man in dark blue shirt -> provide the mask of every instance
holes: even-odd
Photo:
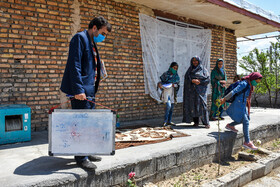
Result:
[[[96,43],[104,41],[105,38],[109,31],[111,33],[111,24],[104,18],[100,16],[95,18],[90,22],[88,26],[88,30],[85,30],[74,35],[70,42],[68,58],[64,74],[61,85],[61,90],[66,94],[74,96],[75,99],[71,101],[72,109],[95,109],[95,104],[87,100],[95,101],[95,95],[98,89],[99,84],[100,80],[100,70],[101,64],[99,55]],[[91,169],[95,169],[96,167],[91,161],[99,161],[102,159],[96,156],[90,155],[92,156],[75,156],[75,159],[78,165],[84,168]]]

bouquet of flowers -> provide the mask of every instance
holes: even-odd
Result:
[[[137,187],[135,180],[134,176],[135,178],[135,172],[130,172],[128,176],[129,176],[129,180],[128,178],[127,183],[128,187]]]

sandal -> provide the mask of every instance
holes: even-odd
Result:
[[[210,125],[205,125],[205,128],[208,129],[210,128]]]
[[[211,116],[210,121],[216,121],[217,119],[213,117],[212,118]]]

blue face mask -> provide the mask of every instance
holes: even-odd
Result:
[[[94,42],[96,42],[96,43],[104,41],[105,38],[106,37],[101,34],[99,34],[96,38],[94,35]]]
[[[257,86],[258,82],[257,84],[256,80],[252,80],[254,81],[251,81],[252,86]]]

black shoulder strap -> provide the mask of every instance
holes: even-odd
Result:
[[[96,60],[97,58],[97,63],[96,61],[97,67],[97,78],[95,82],[95,93],[97,93],[99,85],[100,79],[100,73],[101,75],[100,70],[101,72],[100,68],[101,70],[101,64],[98,51],[97,47],[95,42],[93,40],[93,43],[97,57]]]

